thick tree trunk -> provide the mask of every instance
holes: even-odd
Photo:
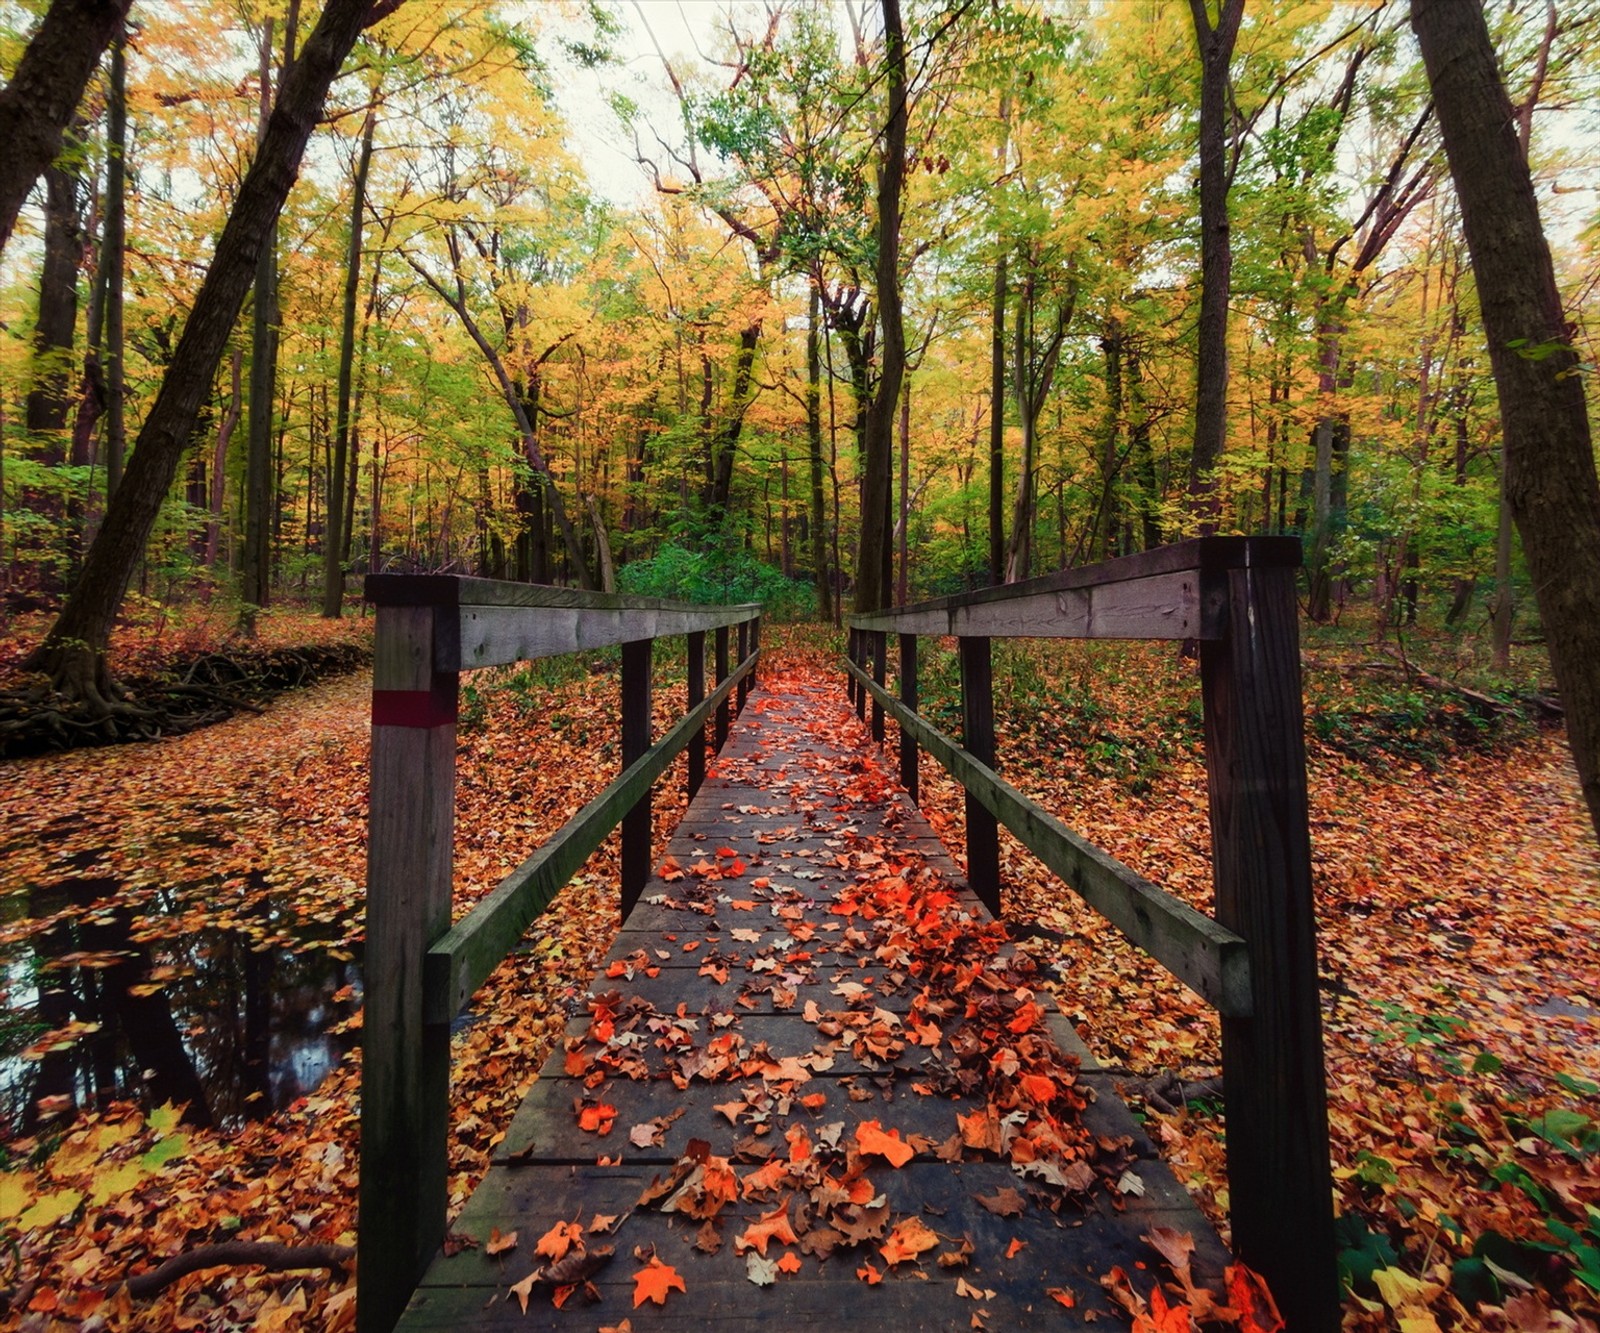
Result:
[[[0,156],[0,252],[10,238],[18,212],[40,174],[58,157],[63,137],[98,61],[126,15],[132,0],[54,0],[18,64],[13,78],[0,93],[0,142],[6,149]]]
[[[1231,282],[1231,243],[1228,210],[1227,114],[1229,68],[1245,0],[1220,0],[1217,23],[1210,23],[1207,0],[1190,0],[1201,62],[1201,100],[1199,120],[1201,275],[1197,348],[1198,371],[1189,487],[1204,529],[1214,530],[1219,512],[1215,471],[1223,453],[1226,431],[1227,351],[1228,304]]]
[[[906,52],[899,0],[882,0],[888,101],[888,116],[878,177],[878,211],[876,281],[883,340],[883,353],[879,383],[866,413],[862,485],[861,534],[858,556],[855,608],[859,613],[881,609],[888,603],[889,590],[886,569],[889,554],[891,486],[894,417],[904,377],[906,354],[899,274],[901,206],[907,136]]]
[[[1456,0],[1412,0],[1411,17],[1431,85],[1473,265],[1501,410],[1506,500],[1520,534],[1566,715],[1568,735],[1591,818],[1600,833],[1600,492],[1578,355],[1565,317],[1514,112],[1503,88],[1481,6]]]
[[[71,407],[70,373],[78,312],[78,274],[86,251],[82,181],[75,167],[58,163],[47,169],[44,247],[33,347],[32,383],[26,399],[26,429],[44,437],[38,459],[48,466],[59,466],[67,460],[65,430]]]
[[[347,470],[351,453],[351,399],[357,337],[357,299],[359,291],[366,186],[372,157],[376,118],[376,104],[368,108],[362,130],[359,153],[353,179],[337,378],[337,396],[333,448],[329,474],[328,526],[324,541],[323,617],[341,618],[344,591],[343,559],[348,537],[345,528]]]
[[[104,657],[110,633],[128,585],[179,466],[228,339],[248,293],[257,262],[295,177],[330,86],[372,10],[371,0],[328,0],[320,21],[284,83],[261,146],[243,182],[169,366],[143,424],[122,484],[86,557],[84,568],[57,621],[29,665],[50,674],[58,688],[98,708],[107,708],[108,676]]]

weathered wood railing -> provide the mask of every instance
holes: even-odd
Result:
[[[939,761],[966,789],[968,874],[973,890],[1000,915],[998,824],[1002,824],[1100,914],[1220,1011],[1230,1208],[1236,1253],[1268,1278],[1289,1327],[1297,1333],[1332,1333],[1340,1322],[1311,871],[1295,580],[1301,550],[1297,538],[1209,537],[1021,583],[851,618],[847,667],[852,702],[881,742],[885,712],[899,722],[902,782],[916,798],[918,746]],[[1191,908],[1090,844],[997,775],[989,645],[995,636],[1191,640],[1199,641],[1216,921]],[[958,637],[962,701],[962,744],[917,715],[917,638],[921,635]],[[884,689],[887,634],[899,635],[900,698]]]
[[[362,1079],[358,1308],[361,1333],[390,1331],[445,1232],[450,1022],[585,860],[620,822],[622,913],[625,918],[649,877],[652,787],[676,756],[687,748],[690,795],[705,779],[705,726],[714,719],[716,747],[727,738],[733,695],[742,707],[758,658],[759,606],[711,607],[460,577],[369,576],[364,594],[377,608],[373,687]],[[460,671],[612,645],[622,646],[621,775],[455,925],[450,924],[457,704]],[[666,735],[651,743],[653,642],[657,636],[687,635],[688,712]],[[705,691],[705,636],[714,632],[716,687]],[[739,662],[729,668],[729,628],[736,626]]]

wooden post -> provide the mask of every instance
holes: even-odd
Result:
[[[873,679],[878,686],[884,686],[886,678],[887,633],[883,631],[873,631],[870,636],[870,649],[873,661]],[[871,723],[871,734],[874,741],[881,744],[886,737],[883,705],[874,697],[872,704]]]
[[[899,700],[910,710],[915,711],[918,706],[918,682],[917,637],[913,634],[899,634]],[[919,799],[918,753],[914,737],[905,728],[901,728],[899,763],[901,784],[915,804]]]
[[[624,770],[645,753],[651,745],[652,719],[652,678],[653,638],[622,643],[621,720],[622,766]],[[621,914],[624,922],[637,903],[650,873],[652,806],[653,790],[647,789],[621,822]]]
[[[716,627],[714,634],[715,672],[716,683],[720,686],[729,674],[729,635],[727,626]],[[719,753],[726,742],[730,727],[730,702],[725,698],[717,707],[715,716],[714,739],[714,750]]]
[[[958,638],[963,715],[963,748],[992,769],[995,765],[995,738],[993,712],[991,640],[987,637],[972,636]],[[967,872],[970,888],[998,920],[1001,914],[997,819],[968,792],[965,797]]]
[[[855,648],[857,632],[853,627],[847,630],[846,654],[847,660],[853,663],[855,659]],[[846,679],[847,691],[847,698],[851,706],[854,706],[858,689],[858,684],[854,676],[847,673]]]
[[[741,621],[737,627],[738,664],[742,664],[748,656],[750,636],[750,621]],[[742,711],[748,697],[749,677],[747,675],[741,678],[736,688],[738,710]]]
[[[687,665],[688,685],[687,708],[691,713],[705,698],[705,631],[693,631],[687,635]],[[692,800],[704,782],[706,758],[705,728],[701,727],[690,741],[687,753],[687,784],[688,796]]]
[[[365,1002],[362,1049],[358,1328],[364,1333],[389,1333],[445,1233],[449,1067],[449,1027],[423,1022],[422,977],[424,953],[450,926],[458,673],[436,670],[436,649],[456,641],[456,608],[450,606],[378,606],[375,631],[367,879]]]
[[[751,635],[750,648],[752,652],[758,654],[757,663],[753,667],[749,678],[751,689],[755,688],[759,672],[759,658],[761,619],[759,614],[751,620]]]
[[[853,659],[858,667],[865,669],[868,658],[867,640],[868,636],[866,631],[857,630],[854,635],[854,646]],[[867,690],[858,683],[855,700],[857,717],[864,722],[867,717]]]
[[[1222,638],[1200,644],[1217,921],[1248,941],[1253,1017],[1222,1020],[1226,1141],[1234,1244],[1239,1257],[1266,1277],[1289,1328],[1307,1333],[1335,1333],[1340,1323],[1309,838],[1295,577],[1291,564],[1252,564],[1248,556],[1244,567],[1215,572],[1226,588],[1227,624]]]

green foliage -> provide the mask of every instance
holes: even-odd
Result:
[[[632,561],[618,570],[619,591],[709,605],[761,602],[764,614],[779,620],[799,619],[815,615],[815,592],[809,584],[789,579],[745,550],[694,551],[677,544],[667,544],[649,559]]]

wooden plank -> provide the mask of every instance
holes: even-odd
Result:
[[[917,639],[915,634],[903,633],[898,636],[899,644],[899,679],[900,703],[914,714],[919,706],[918,681]],[[918,752],[915,735],[901,727],[899,751],[899,774],[901,784],[914,804],[919,800]]]
[[[1251,537],[1215,536],[1195,539],[1088,566],[1059,571],[1027,581],[932,599],[890,612],[850,617],[853,627],[936,634],[963,633],[1028,636],[1028,631],[1001,628],[1006,621],[1000,613],[992,623],[976,617],[969,628],[959,631],[949,628],[954,611],[1032,600],[1041,614],[1051,613],[1048,595],[1151,580],[1150,589],[1167,588],[1165,595],[1136,594],[1125,600],[1105,600],[1102,614],[1081,616],[1086,632],[1075,632],[1069,637],[1147,637],[1141,633],[1109,633],[1109,625],[1120,616],[1137,625],[1152,607],[1174,606],[1171,590],[1183,584],[1162,581],[1173,575],[1198,575],[1207,595],[1202,610],[1209,631],[1218,632],[1213,619],[1225,613],[1226,581],[1212,577],[1235,568],[1299,568],[1301,558],[1298,538],[1262,536]],[[1148,637],[1171,638],[1170,626]]]
[[[1216,901],[1219,920],[1249,940],[1252,1017],[1224,1019],[1222,1031],[1229,1181],[1234,1236],[1241,1258],[1267,1276],[1290,1328],[1331,1333],[1340,1325],[1305,766],[1296,594],[1292,569],[1237,569],[1228,574],[1230,612],[1227,638],[1202,645],[1202,678]]]
[[[588,608],[496,606],[472,606],[459,609],[459,646],[456,658],[438,663],[441,669],[471,669],[587,650],[642,639],[735,625],[750,616],[749,608],[635,609],[603,610]]]
[[[963,723],[963,745],[966,752],[992,770],[995,760],[991,641],[981,636],[958,640]],[[967,878],[974,891],[997,919],[1001,914],[997,817],[968,789],[965,799]],[[875,701],[880,707],[885,696],[880,685],[863,680],[873,691]]]
[[[1211,638],[1220,633],[1221,598],[1207,595],[1206,575],[1188,570],[1087,587],[1036,587],[1061,580],[1060,574],[1009,586],[986,593],[983,601],[945,606],[930,605],[857,617],[853,623],[866,633],[885,631],[926,635],[1099,639],[1158,639]]]
[[[425,965],[425,1007],[431,1021],[448,1023],[518,941],[530,925],[606,837],[643,792],[660,777],[698,728],[702,729],[754,663],[752,657],[721,682],[717,689],[565,825],[536,853],[515,870],[428,950]]]
[[[678,612],[705,617],[708,630],[718,623],[732,623],[759,611],[757,603],[716,606],[629,594],[596,592],[550,585],[449,575],[369,574],[364,583],[364,598],[376,605],[459,607],[467,606],[577,609],[604,612],[634,610]]]
[[[1252,1011],[1251,966],[1245,939],[1137,874],[1082,837],[1001,779],[994,771],[966,752],[956,741],[886,696],[885,706],[893,717],[991,813],[1097,912],[1227,1017],[1246,1018]]]
[[[654,640],[646,639],[622,644],[621,701],[621,761],[624,772],[650,749],[652,724],[652,663]],[[622,919],[631,911],[650,875],[652,820],[652,784],[647,784],[621,820],[620,890]]]
[[[687,711],[692,713],[705,699],[705,630],[691,632],[687,637]],[[696,730],[689,743],[687,765],[687,785],[689,800],[693,799],[704,781],[706,764],[706,745],[705,730],[703,726]]]
[[[378,613],[374,653],[372,750],[368,840],[365,995],[361,1119],[363,1149],[359,1186],[363,1223],[359,1235],[360,1328],[366,1333],[387,1333],[445,1230],[449,1060],[448,1027],[424,1016],[423,952],[449,926],[452,872],[457,676],[433,671],[436,632],[452,613],[425,607],[381,607]]]

